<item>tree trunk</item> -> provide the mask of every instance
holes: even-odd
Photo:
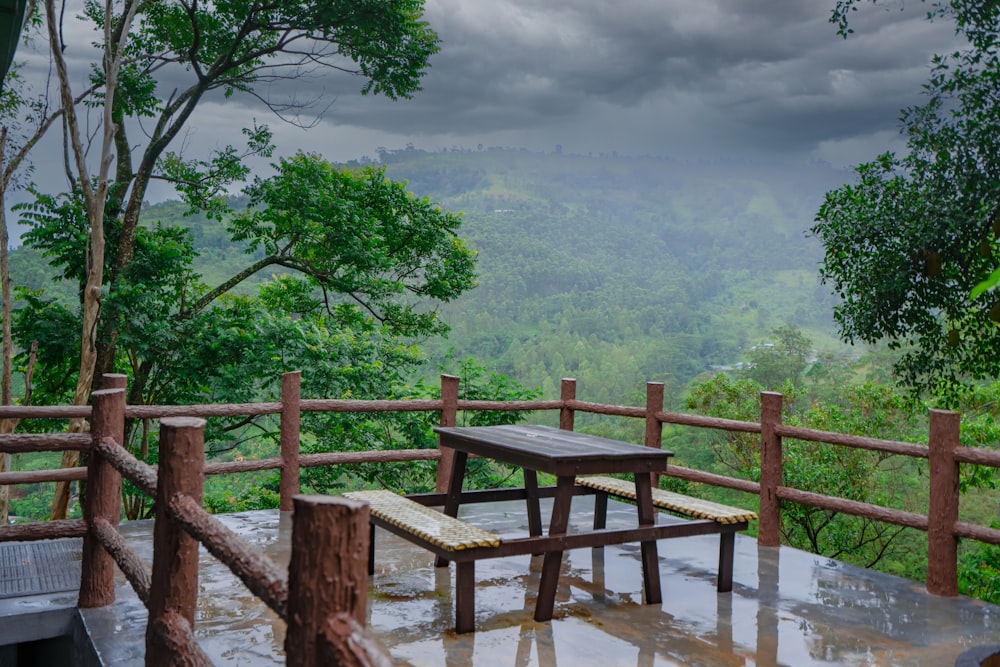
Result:
[[[0,371],[0,405],[12,405],[12,359],[13,351],[11,321],[12,306],[11,283],[9,268],[9,232],[5,212],[5,183],[0,183],[0,299],[2,299],[2,371]],[[0,525],[7,525],[9,517],[10,486],[0,484]],[[5,126],[0,132],[0,164],[4,164],[7,133]],[[9,471],[11,467],[11,455],[3,452],[0,456],[0,473]],[[0,433],[11,433],[17,423],[12,420],[0,420]]]
[[[88,280],[84,292],[83,319],[79,375],[72,405],[86,405],[90,395],[96,365],[96,331],[100,314],[100,283],[103,279],[103,260],[104,250],[103,235],[97,240],[92,232],[91,245],[92,252],[91,266],[88,270]],[[70,482],[57,482],[50,516],[52,520],[65,519],[68,511],[70,495]],[[75,467],[79,460],[79,452],[75,450],[63,452],[60,468]],[[69,433],[82,433],[87,429],[86,419],[78,418],[70,421]],[[101,268],[95,270],[98,255]]]
[[[105,79],[103,107],[103,133],[96,187],[92,184],[61,44],[59,20],[54,0],[44,0],[50,51],[58,74],[60,95],[80,186],[85,199],[90,227],[90,239],[86,285],[84,289],[80,363],[73,405],[85,405],[89,399],[97,362],[97,335],[100,318],[105,256],[104,216],[117,127],[113,115],[118,75],[125,41],[137,9],[137,2],[124,2],[122,16],[115,20],[112,1],[105,2],[103,70]],[[61,519],[66,517],[70,492],[69,483],[57,483],[51,511],[51,519]],[[62,467],[74,467],[79,459],[78,451],[63,452]],[[87,426],[82,418],[70,422],[70,432],[82,432]],[[116,27],[120,30],[118,43],[112,39],[112,30]]]

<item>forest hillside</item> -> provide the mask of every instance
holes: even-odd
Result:
[[[700,373],[737,364],[752,345],[768,342],[769,332],[786,322],[798,326],[822,347],[837,348],[830,291],[817,281],[820,243],[806,235],[825,192],[849,180],[851,174],[823,164],[699,163],[611,155],[589,156],[496,149],[432,153],[411,149],[379,153],[391,178],[408,180],[411,192],[440,201],[447,209],[464,212],[463,235],[479,253],[479,286],[445,307],[445,320],[453,327],[448,341],[429,341],[425,350],[436,359],[452,348],[459,357],[473,356],[493,370],[556,396],[559,377],[576,376],[588,399],[624,402],[648,380],[664,381],[675,394]]]

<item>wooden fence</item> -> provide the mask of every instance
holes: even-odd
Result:
[[[17,434],[0,436],[0,452],[83,450],[91,452],[87,469],[0,473],[0,485],[88,479],[83,519],[0,526],[0,541],[84,536],[83,567],[79,603],[83,608],[109,605],[114,599],[113,567],[116,563],[149,609],[146,664],[161,664],[181,655],[192,664],[209,664],[193,636],[198,541],[231,569],[249,589],[288,623],[286,653],[288,665],[351,664],[392,664],[363,626],[367,583],[364,559],[337,559],[340,552],[367,553],[367,508],[339,498],[298,495],[301,467],[378,462],[438,460],[437,487],[442,493],[452,462],[450,450],[426,449],[299,454],[300,413],[439,411],[441,426],[456,425],[458,411],[559,411],[559,428],[573,430],[575,412],[644,419],[644,445],[661,448],[663,423],[761,434],[761,482],[743,480],[671,465],[665,475],[760,496],[759,545],[775,547],[780,543],[780,503],[792,502],[922,530],[928,533],[927,591],[935,595],[957,596],[957,549],[959,537],[1000,545],[1000,530],[958,521],[960,463],[1000,467],[1000,452],[959,446],[959,414],[932,410],[927,445],[876,439],[782,425],[782,395],[762,392],[760,422],[746,422],[663,411],[663,383],[648,383],[645,407],[620,406],[578,401],[575,380],[562,380],[560,399],[516,402],[459,400],[459,377],[442,376],[441,400],[361,400],[301,399],[299,371],[283,375],[281,403],[174,406],[126,406],[123,375],[108,375],[90,407],[0,407],[0,418],[91,418],[91,434]],[[795,489],[782,485],[782,442],[784,437],[929,459],[929,509],[923,515]],[[280,508],[294,511],[292,555],[287,573],[200,508],[203,475],[280,469]],[[280,458],[204,464],[203,417],[280,415]],[[121,480],[123,475],[157,502],[152,570],[136,558],[115,528],[121,513]],[[160,419],[160,466],[156,469],[134,458],[123,448],[125,419]],[[331,541],[316,549],[316,535]]]

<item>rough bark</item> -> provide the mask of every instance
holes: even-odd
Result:
[[[113,558],[104,548],[96,534],[92,530],[85,536],[82,552],[81,579],[78,603],[79,608],[93,608],[106,606],[115,602],[114,565]],[[87,483],[88,495],[83,511],[85,521],[91,529],[99,519],[113,525],[118,525],[121,509],[122,478],[120,473],[99,454],[93,454],[89,462]],[[93,437],[97,440],[104,438],[120,443],[124,435],[125,390],[120,388],[94,392],[92,425]]]
[[[351,636],[363,637],[363,631],[356,632],[351,624],[338,626],[335,633],[322,641],[329,619],[340,612],[361,627],[365,621],[367,592],[367,561],[369,542],[369,509],[366,503],[340,498],[301,495],[294,498],[294,519],[288,583],[288,631],[286,635],[285,648],[288,665],[311,667],[330,663],[324,653],[324,645],[337,656],[335,664],[386,664],[382,662],[370,663],[347,658],[356,653],[349,648]],[[368,655],[367,651],[359,651],[359,655]],[[374,656],[380,655],[376,646]]]
[[[156,505],[164,510],[154,525],[153,553],[146,638],[146,662],[153,665],[184,664],[184,655],[191,655],[189,648],[163,641],[172,631],[180,629],[181,621],[186,622],[189,631],[194,626],[198,587],[199,542],[187,533],[167,510],[176,495],[189,495],[200,505],[203,485],[204,445],[204,420],[192,418],[174,418],[161,421],[161,450],[156,493]]]
[[[6,125],[0,129],[0,206],[0,283],[2,322],[2,363],[0,367],[0,404],[7,406],[12,405],[12,362],[13,352],[12,329],[12,280],[9,267],[9,231],[5,214],[6,208],[5,196],[12,183],[12,179],[29,153],[57,119],[62,116],[62,110],[50,114],[43,112],[37,119],[37,125],[31,135],[26,138],[21,146],[11,151],[9,141],[9,129]],[[6,525],[9,519],[9,486],[0,484],[0,525]],[[17,427],[19,419],[0,419],[0,434],[11,434]],[[26,405],[30,402],[30,370],[33,366],[35,348],[33,348],[26,380],[26,388],[22,403]],[[0,455],[0,475],[11,469],[11,456],[5,453]],[[33,0],[27,6],[24,16],[32,16],[36,7]],[[92,87],[77,98],[76,102],[80,102],[92,92]]]
[[[114,17],[112,1],[105,2],[104,72],[103,132],[99,166],[95,189],[88,167],[69,77],[63,55],[58,20],[54,0],[45,0],[45,12],[51,53],[58,77],[65,124],[75,163],[77,183],[83,193],[90,226],[86,284],[83,293],[80,363],[73,405],[84,405],[88,402],[97,366],[97,336],[100,317],[106,242],[104,230],[104,219],[110,172],[117,129],[113,114],[118,76],[125,39],[135,15],[138,2],[125,1],[121,17]],[[71,490],[68,483],[59,483],[56,488],[51,514],[52,519],[66,518]],[[62,458],[62,467],[74,467],[79,459],[77,452],[65,452]],[[85,431],[85,422],[76,418],[70,424],[69,430],[76,433]],[[116,42],[111,31],[116,28],[118,32]]]
[[[5,187],[0,182],[0,297],[2,303],[2,369],[0,373],[0,403],[11,406],[12,400],[11,376],[13,350],[11,324],[12,298],[9,265],[9,234],[5,211]],[[9,486],[0,485],[0,525],[6,525],[9,520]],[[3,452],[0,456],[0,474],[9,471],[11,466],[11,455]],[[7,134],[5,126],[0,132],[0,165],[4,162]],[[16,422],[9,420],[0,420],[0,433],[11,433]]]

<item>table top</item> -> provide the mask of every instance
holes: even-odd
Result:
[[[663,472],[666,468],[668,459],[673,452],[550,427],[531,425],[502,425],[479,427],[440,427],[433,429],[441,436],[441,445],[526,468],[559,476],[606,473]]]

